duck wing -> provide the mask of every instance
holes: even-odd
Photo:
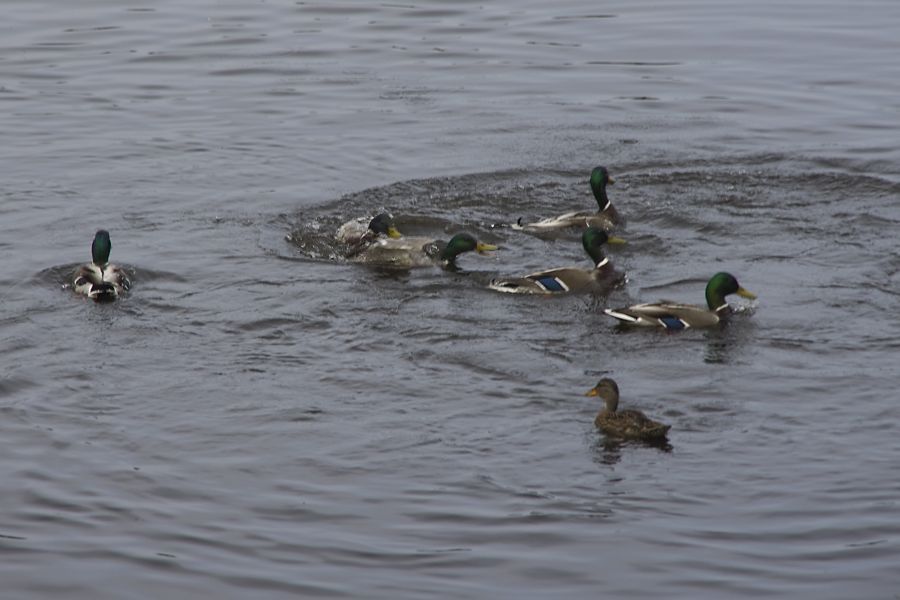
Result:
[[[372,217],[359,217],[341,225],[337,230],[335,234],[335,240],[340,243],[352,245],[359,243],[363,237],[369,230],[368,225]]]
[[[638,410],[625,410],[610,414],[601,414],[596,417],[595,424],[604,434],[611,437],[628,440],[656,441],[664,440],[671,426],[652,420]]]
[[[426,252],[427,247],[436,244],[432,238],[420,237],[386,238],[378,238],[357,254],[351,257],[353,261],[379,266],[398,268],[408,268],[435,264],[433,260]]]
[[[562,294],[582,291],[592,285],[595,281],[592,272],[572,267],[551,269],[533,273],[518,278],[502,279],[492,279],[488,287],[496,291],[508,293],[537,294]]]
[[[605,313],[623,323],[631,325],[660,327],[670,330],[679,330],[691,327],[710,327],[719,323],[721,318],[715,313],[702,306],[669,302],[640,304],[628,307],[615,309],[604,309]]]
[[[609,226],[598,212],[582,211],[572,211],[554,217],[550,217],[529,223],[522,223],[521,219],[510,228],[517,230],[534,233],[572,227],[583,227],[594,225],[603,228]]]

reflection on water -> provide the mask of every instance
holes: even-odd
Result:
[[[652,448],[668,454],[673,450],[673,446],[667,441],[625,441],[608,438],[598,433],[601,437],[592,445],[591,450],[595,462],[604,465],[614,465],[620,461],[624,452],[628,452],[632,448],[639,447]]]
[[[731,364],[735,361],[740,359],[747,347],[755,343],[755,335],[756,329],[750,311],[737,311],[719,327],[703,332],[707,345],[704,362],[711,364]]]

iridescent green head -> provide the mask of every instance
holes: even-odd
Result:
[[[619,390],[615,381],[610,378],[602,378],[595,387],[588,391],[584,396],[593,397],[598,397],[603,398],[607,412],[614,413],[617,409],[619,398]]]
[[[602,248],[603,244],[625,244],[624,240],[615,236],[611,236],[601,229],[594,227],[587,227],[582,234],[582,245],[587,254],[591,257],[596,265],[605,259]]]
[[[479,241],[473,236],[467,233],[461,233],[452,237],[441,252],[440,259],[451,263],[459,254],[470,251],[476,251],[480,253],[496,250],[496,246],[484,243]]]
[[[375,216],[370,222],[367,228],[377,234],[385,235],[391,238],[398,238],[402,237],[401,233],[395,227],[392,215],[386,212],[384,212]]]
[[[91,248],[92,254],[92,259],[93,263],[99,266],[106,265],[109,261],[109,257],[111,250],[111,242],[109,233],[105,230],[98,230],[95,235]]]
[[[598,166],[592,170],[590,178],[590,186],[594,196],[598,204],[600,211],[606,210],[611,204],[606,192],[607,185],[613,185],[614,181],[610,176],[606,167]]]
[[[705,293],[708,307],[715,312],[727,306],[725,297],[732,294],[736,294],[747,299],[755,299],[756,295],[741,287],[735,277],[729,273],[723,272],[718,272],[708,282]]]

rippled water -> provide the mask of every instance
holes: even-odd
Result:
[[[900,190],[900,69],[896,2],[777,2],[476,3],[93,2],[5,2],[0,58],[2,312],[0,316],[0,478],[0,578],[3,598],[492,597],[641,598],[895,598],[900,591],[900,484],[897,387]],[[608,252],[629,283],[607,297],[521,298],[485,290],[489,278],[587,261],[575,233],[540,239],[494,225],[593,205],[586,178],[596,164],[606,164],[617,181],[610,198],[628,219],[626,247]],[[343,261],[330,235],[343,220],[384,208],[408,231],[445,237],[463,229],[502,247],[491,257],[463,255],[459,271],[384,272]],[[701,303],[705,280],[719,270],[729,270],[760,299],[720,331],[671,334],[619,331],[601,308],[663,297]],[[672,424],[669,449],[607,443],[592,427],[597,404],[582,394],[604,375],[617,379],[626,404]],[[135,271],[133,294],[114,305],[93,305],[62,289],[71,266],[88,259],[91,236],[101,226],[112,232],[112,259]]]

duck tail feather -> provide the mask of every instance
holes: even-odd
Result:
[[[603,312],[612,317],[622,321],[633,323],[638,322],[639,318],[633,316],[625,313],[619,312],[617,310],[605,308]]]

